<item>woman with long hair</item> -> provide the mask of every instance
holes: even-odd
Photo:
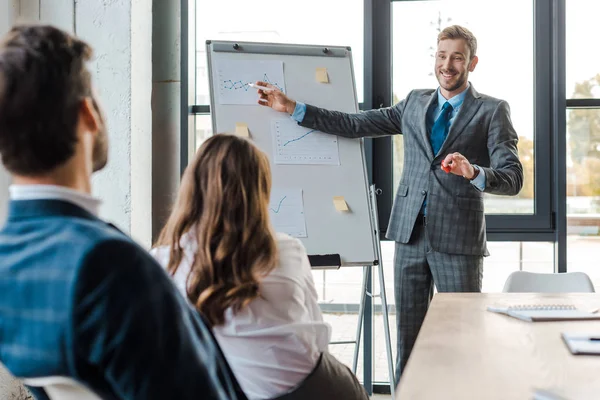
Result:
[[[268,212],[271,184],[271,174],[268,157],[247,139],[220,133],[205,141],[184,174],[176,203],[152,253],[173,277],[178,288],[185,293],[189,301],[209,323],[238,381],[250,399],[295,398],[302,393],[317,393],[311,400],[322,398],[364,399],[368,398],[351,371],[327,352],[331,329],[323,320],[317,301],[317,296],[306,252],[300,241],[287,235],[273,232]]]

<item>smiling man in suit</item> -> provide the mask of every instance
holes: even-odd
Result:
[[[431,300],[434,284],[439,292],[481,292],[483,257],[487,255],[483,194],[517,195],[523,185],[523,169],[518,157],[518,136],[511,122],[509,107],[505,101],[478,93],[468,79],[469,73],[474,71],[478,63],[476,38],[468,29],[455,25],[446,28],[439,34],[435,62],[435,74],[440,85],[437,89],[413,90],[401,101],[392,107],[351,114],[331,111],[294,101],[277,90],[260,90],[259,104],[290,114],[302,126],[350,138],[372,137],[400,134],[404,136],[404,167],[394,203],[386,237],[395,241],[395,294],[398,328],[398,357],[396,367],[396,383],[400,379]],[[264,82],[256,82],[262,86],[271,86]]]
[[[12,29],[0,43],[0,153],[3,163],[12,176],[8,219],[0,234],[0,360],[12,374],[21,379],[60,376],[74,379],[105,399],[245,399],[208,326],[188,305],[163,270],[147,252],[118,230],[98,218],[99,200],[91,196],[91,175],[107,164],[108,144],[104,120],[92,89],[91,75],[87,66],[92,50],[87,44],[67,33],[49,26],[20,26]],[[31,389],[39,400],[49,396],[43,388]]]

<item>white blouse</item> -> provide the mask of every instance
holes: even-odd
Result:
[[[306,252],[300,241],[285,234],[276,234],[279,259],[276,268],[260,282],[259,288],[261,296],[252,301],[246,308],[235,314],[229,308],[225,313],[225,324],[212,328],[217,340],[240,385],[250,400],[272,398],[297,386],[314,368],[322,351],[327,351],[331,330],[330,325],[324,322],[317,302],[318,298]],[[180,265],[173,278],[178,288],[185,294],[187,276],[190,270],[198,246],[192,229],[182,237],[181,244],[184,254]],[[169,247],[160,247],[151,251],[152,255],[166,268],[169,257]]]

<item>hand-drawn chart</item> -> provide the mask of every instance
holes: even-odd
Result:
[[[294,237],[307,237],[306,226],[302,193],[302,189],[296,188],[272,188],[269,208],[269,212],[274,229],[278,232],[282,232]]]
[[[273,148],[275,164],[309,164],[340,165],[339,157],[338,136],[323,133],[316,130],[309,129],[299,126],[293,119],[287,118],[285,119],[276,119],[272,120],[271,125],[272,138],[274,146]]]
[[[248,86],[249,83],[254,83],[257,81],[264,81],[272,84],[285,93],[285,87],[282,61],[228,61],[219,63],[218,71],[219,89],[218,98],[219,104],[257,105],[258,95],[257,89]]]

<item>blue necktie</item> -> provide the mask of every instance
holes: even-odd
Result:
[[[434,155],[437,155],[442,145],[448,134],[449,128],[450,115],[453,109],[452,105],[448,101],[443,104],[442,110],[440,114],[435,122],[431,130],[430,139],[432,149]],[[426,210],[427,200],[425,197],[421,210],[422,214],[426,215]]]
[[[443,104],[442,110],[440,114],[434,124],[431,131],[430,140],[434,156],[435,154],[436,156],[440,149],[448,134],[449,129],[450,115],[453,109],[452,105],[448,101]]]

